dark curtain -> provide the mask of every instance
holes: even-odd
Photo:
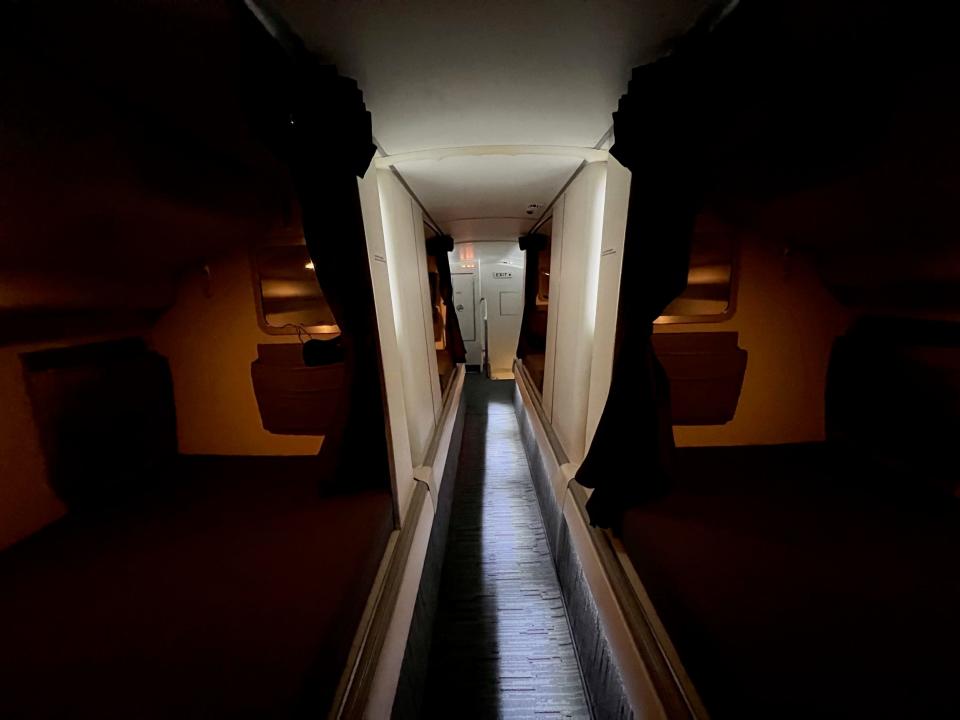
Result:
[[[454,241],[452,237],[444,235],[439,235],[426,239],[427,253],[435,259],[438,273],[440,295],[446,307],[446,329],[447,345],[453,364],[466,362],[465,347],[454,305],[452,280],[448,253],[454,249]]]
[[[525,269],[524,304],[520,332],[516,354],[516,358],[523,359],[529,354],[544,353],[545,345],[535,333],[532,326],[536,307],[536,302],[539,286],[539,254],[545,247],[550,238],[546,235],[536,234],[529,234],[518,238],[518,243],[521,250],[525,252]]]
[[[667,57],[634,70],[628,89],[613,116],[616,143],[610,153],[632,172],[610,390],[594,439],[575,479],[582,485],[594,489],[587,505],[592,525],[618,530],[626,508],[662,494],[669,488],[671,457],[674,449],[668,379],[651,346],[653,322],[686,287],[692,229],[703,198],[709,165],[706,138],[711,99],[719,84],[713,63],[719,47],[713,27],[718,18],[710,14]]]
[[[259,18],[240,4],[238,14],[246,42],[248,111],[256,130],[288,169],[301,210],[305,240],[320,285],[340,329],[345,368],[344,387],[332,431],[326,436],[320,453],[325,481],[349,482],[351,486],[384,486],[389,480],[389,460],[385,402],[376,314],[357,180],[364,175],[376,148],[372,142],[371,119],[355,81],[345,77],[310,53],[279,17],[269,15],[259,8]]]

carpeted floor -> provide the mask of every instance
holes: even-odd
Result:
[[[441,585],[439,607],[428,674],[426,716],[433,718],[469,717],[486,718],[590,718],[555,569],[552,564],[512,402],[514,382],[487,380],[478,375],[468,375],[466,390],[467,413]]]

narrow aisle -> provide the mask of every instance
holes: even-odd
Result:
[[[427,680],[425,706],[427,718],[590,718],[560,592],[512,404],[514,382],[489,380],[478,375],[468,375],[466,387],[466,417]]]

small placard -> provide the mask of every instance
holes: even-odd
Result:
[[[513,316],[522,315],[523,307],[523,300],[521,292],[509,291],[502,291],[499,293],[500,305],[500,316]]]

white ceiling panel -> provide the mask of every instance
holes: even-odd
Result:
[[[358,81],[373,119],[374,133],[384,154],[396,155],[440,148],[464,148],[497,145],[592,148],[610,128],[618,99],[626,90],[632,67],[658,57],[667,41],[687,30],[711,0],[477,0],[468,3],[445,0],[270,0],[311,49]],[[475,236],[504,237],[502,218],[516,218],[515,225],[540,216],[525,213],[529,204],[548,204],[581,162],[577,157],[527,155],[467,157],[402,161],[395,166],[443,230],[459,224]]]
[[[535,222],[528,218],[521,219],[503,218],[485,218],[483,219],[469,219],[452,221],[443,223],[443,230],[454,238],[456,242],[473,242],[504,241],[515,242],[517,238],[529,231]]]
[[[434,219],[442,224],[452,220],[484,218],[515,218],[535,220],[540,214],[539,210],[552,200],[582,161],[577,157],[515,155],[511,156],[474,156],[450,157],[439,160],[424,160],[400,163],[396,166],[410,186],[427,208]],[[531,214],[526,213],[530,204],[539,205]]]
[[[446,0],[273,0],[279,11],[314,50],[358,81],[373,116],[374,131],[386,153],[394,154],[430,148],[499,144],[593,146],[607,130],[619,96],[625,91],[631,68],[656,56],[666,41],[688,28],[709,0],[475,0],[469,3]]]

